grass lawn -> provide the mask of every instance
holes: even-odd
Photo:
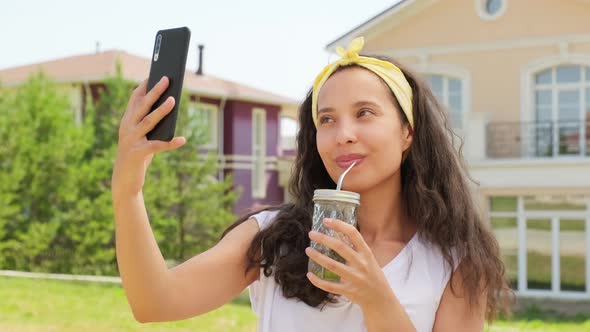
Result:
[[[73,332],[154,331],[173,332],[220,331],[255,332],[257,320],[250,307],[244,294],[232,303],[202,316],[178,322],[139,324],[133,318],[121,287],[116,285],[0,277],[0,331],[29,332]],[[533,309],[516,316],[512,321],[502,320],[496,322],[486,331],[546,331],[573,332],[590,331],[590,316],[565,320],[556,315],[539,312]]]
[[[178,322],[141,324],[135,321],[125,298],[123,289],[118,285],[98,284],[92,283],[0,277],[0,332],[99,332],[155,331],[178,332],[221,331],[252,332],[256,331],[256,317],[249,306],[242,304],[229,304],[202,316]]]

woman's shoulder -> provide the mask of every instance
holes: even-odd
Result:
[[[429,266],[433,267],[437,267],[441,269],[445,270],[446,274],[450,272],[446,263],[442,249],[439,245],[429,240],[422,233],[418,233],[416,237],[416,246],[421,253],[420,253],[426,261]],[[456,270],[461,258],[456,247],[450,247],[450,253],[454,261],[454,265],[452,271]]]

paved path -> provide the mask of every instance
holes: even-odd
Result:
[[[24,272],[18,271],[4,270],[0,270],[0,276],[13,277],[27,278],[40,279],[53,279],[58,280],[79,281],[98,282],[115,283],[121,283],[120,277],[95,276],[87,275],[76,275],[62,274],[40,273]]]

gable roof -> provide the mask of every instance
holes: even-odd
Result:
[[[393,0],[394,4],[352,29],[342,35],[326,45],[326,50],[334,53],[337,46],[341,46],[346,47],[355,38],[359,36],[368,36],[378,28],[387,25],[391,27],[401,23],[402,21],[411,17],[426,9],[435,3],[442,0]],[[578,2],[590,4],[590,0],[575,0]]]
[[[41,70],[52,79],[60,83],[99,82],[116,73],[117,60],[121,63],[124,78],[134,82],[139,83],[148,77],[151,59],[130,54],[124,51],[114,50],[101,52],[67,57],[35,64],[21,66],[0,70],[0,82],[4,85],[10,86],[20,84],[26,81],[31,74]],[[201,94],[212,97],[225,97],[229,99],[242,100],[279,105],[294,105],[298,104],[295,100],[259,89],[227,80],[208,75],[199,75],[187,70],[185,74],[183,88],[190,93]]]
[[[397,15],[412,15],[421,10],[426,8],[438,0],[397,0],[396,3],[379,13],[332,41],[326,46],[326,50],[334,52],[337,46],[346,46],[356,37],[364,35],[373,28],[392,18]]]

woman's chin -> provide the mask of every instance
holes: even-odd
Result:
[[[342,186],[341,190],[349,191],[359,193],[366,191],[367,189],[371,187],[371,185],[365,181],[353,179],[349,179],[345,178]]]

